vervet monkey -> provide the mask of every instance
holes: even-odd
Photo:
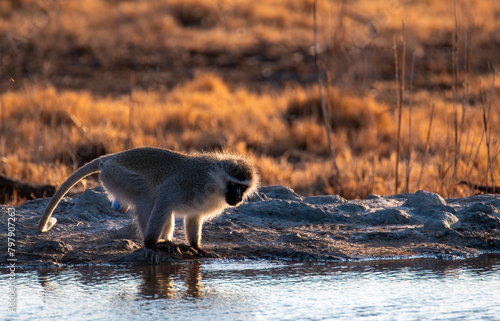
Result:
[[[252,163],[245,157],[220,153],[200,153],[186,154],[164,149],[146,147],[133,149],[100,157],[80,168],[65,181],[51,199],[39,223],[38,228],[40,232],[47,232],[56,222],[55,218],[50,219],[54,210],[62,198],[74,185],[87,176],[99,172],[102,184],[112,200],[116,200],[123,206],[127,206],[135,213],[147,255],[155,263],[159,262],[158,240],[163,236],[167,251],[171,253],[178,252],[178,247],[173,243],[174,215],[183,216],[186,237],[190,246],[199,253],[207,255],[211,254],[200,247],[203,220],[219,215],[225,207],[237,205],[256,191],[259,183],[259,177]]]

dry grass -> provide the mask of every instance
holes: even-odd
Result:
[[[397,91],[394,73],[393,43],[401,41],[401,21],[405,20],[406,66],[406,84],[400,144],[400,181],[405,183],[406,165],[411,150],[409,192],[426,189],[448,196],[466,195],[472,192],[457,184],[457,179],[483,183],[499,182],[500,116],[498,108],[498,79],[500,41],[496,16],[500,13],[500,4],[493,2],[457,1],[459,89],[458,94],[459,143],[457,153],[454,149],[454,108],[452,54],[455,8],[447,2],[422,1],[417,3],[374,1],[358,1],[343,8],[340,1],[319,1],[318,17],[321,59],[327,74],[326,98],[334,148],[341,177],[335,177],[326,138],[317,87],[313,82],[316,73],[312,53],[312,1],[170,1],[21,1],[2,2],[0,8],[0,72],[0,173],[19,179],[58,185],[79,165],[103,153],[147,145],[183,150],[227,150],[249,155],[259,167],[264,184],[284,184],[304,194],[338,193],[348,198],[359,198],[371,193],[390,194],[395,191],[394,178],[397,126]],[[412,100],[412,134],[408,134],[409,96]],[[409,86],[412,54],[415,59],[412,92]],[[432,105],[435,105],[429,142],[426,146]],[[484,135],[483,109],[486,116],[488,135]],[[456,154],[457,158],[456,179],[452,174]],[[398,191],[406,189],[402,183]]]

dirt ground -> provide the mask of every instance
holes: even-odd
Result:
[[[389,258],[401,259],[422,256],[446,259],[468,257],[487,252],[500,250],[499,232],[500,224],[500,197],[492,195],[479,195],[456,199],[443,199],[439,195],[422,191],[416,193],[387,196],[370,195],[367,199],[348,201],[338,196],[323,196],[303,197],[282,186],[262,187],[256,196],[240,206],[226,210],[222,215],[204,224],[202,243],[206,250],[216,253],[220,258],[235,259],[261,259],[307,261],[326,261]],[[30,268],[79,264],[149,264],[129,214],[113,210],[105,194],[99,187],[62,201],[54,215],[59,222],[47,233],[37,233],[37,223],[49,199],[30,201],[16,208],[0,206],[1,224],[1,241],[14,250],[4,251],[4,261],[15,258],[18,266]],[[210,259],[190,251],[184,246],[181,254],[171,255],[165,252],[161,252],[162,263]],[[185,244],[180,221],[174,235],[176,243]],[[9,227],[16,233],[8,240]]]

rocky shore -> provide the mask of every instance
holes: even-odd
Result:
[[[383,258],[406,258],[420,256],[443,258],[462,258],[500,249],[500,197],[495,195],[476,195],[464,198],[443,199],[440,195],[425,191],[388,196],[370,195],[365,200],[347,200],[339,196],[324,196],[304,197],[283,186],[270,186],[261,188],[255,197],[235,208],[229,208],[221,215],[204,224],[202,244],[208,250],[228,259],[257,259],[315,261],[351,260]],[[103,190],[99,187],[70,198],[65,198],[53,214],[59,222],[47,233],[38,233],[36,225],[49,199],[33,200],[15,208],[0,205],[0,242],[7,246],[9,226],[15,228],[14,245],[8,247],[13,249],[18,266],[39,267],[79,264],[111,264],[142,263],[146,264],[140,238],[132,221],[131,215],[114,210]],[[181,246],[182,254],[174,255],[162,253],[162,261],[166,263],[187,260],[205,259]],[[174,235],[176,243],[185,244],[181,223],[179,220]],[[2,262],[6,264],[9,254],[6,249]]]

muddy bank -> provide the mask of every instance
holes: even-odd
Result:
[[[337,196],[303,197],[282,186],[262,187],[258,194],[246,203],[227,210],[220,216],[204,224],[202,243],[206,249],[226,258],[248,258],[310,260],[336,260],[392,257],[396,258],[420,255],[448,258],[469,256],[500,249],[500,197],[493,195],[476,195],[465,198],[445,199],[436,194],[424,191],[414,193],[388,196],[369,195],[365,200],[347,200]],[[10,246],[19,266],[48,266],[61,264],[104,263],[144,263],[144,255],[141,243],[129,214],[115,211],[101,188],[96,188],[71,198],[64,198],[53,215],[59,221],[49,232],[40,234],[37,230],[37,223],[49,199],[32,200],[14,209],[0,205],[0,241],[5,249],[8,243],[9,221],[15,228],[15,241]],[[197,255],[184,249],[180,255],[162,254],[162,261],[169,262],[198,259]],[[185,243],[181,221],[177,221],[177,226],[174,235],[176,243]],[[2,263],[6,263],[10,253],[4,249]]]

